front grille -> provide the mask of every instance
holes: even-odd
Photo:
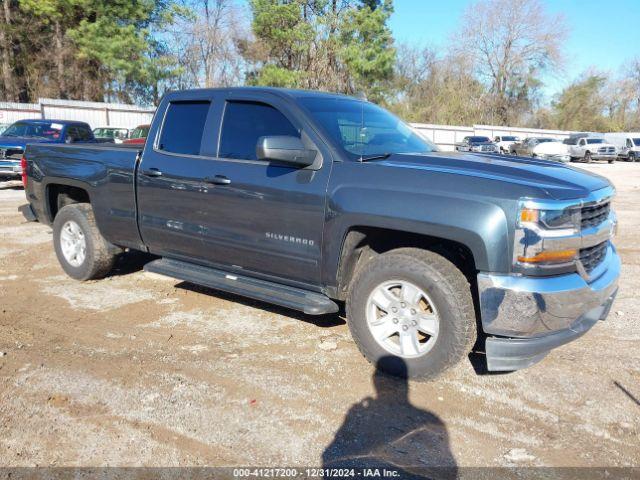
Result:
[[[481,151],[487,152],[491,152],[494,151],[494,146],[492,145],[485,145],[481,146]]]
[[[582,229],[593,227],[599,225],[608,218],[610,211],[610,202],[607,201],[599,204],[589,205],[582,207],[581,212],[581,225]]]
[[[23,152],[23,148],[18,148],[10,147],[6,148],[0,147],[0,160],[7,159],[16,159],[20,160],[22,156]]]
[[[598,153],[615,153],[615,147],[601,147],[598,149]]]
[[[580,261],[587,273],[591,273],[594,269],[597,266],[604,260],[609,242],[609,240],[595,246],[587,248],[581,249],[579,255]]]

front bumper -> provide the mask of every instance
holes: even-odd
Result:
[[[581,336],[599,320],[606,318],[618,288],[621,263],[613,245],[609,245],[604,261],[586,278],[576,273],[551,277],[538,277],[507,275],[497,275],[482,273],[478,275],[478,286],[480,307],[483,330],[490,337],[486,339],[487,366],[490,371],[509,371],[527,367],[539,361],[552,349]]]
[[[0,160],[0,176],[20,177],[22,172],[20,161],[6,160]]]
[[[605,160],[616,159],[618,155],[614,152],[612,153],[592,153],[591,157],[595,160]]]

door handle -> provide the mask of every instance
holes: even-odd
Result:
[[[207,177],[203,180],[208,183],[219,185],[228,185],[232,182],[231,181],[228,177],[221,175],[217,175],[213,177]]]
[[[147,170],[143,171],[143,174],[150,177],[158,177],[162,176],[162,172],[158,169],[154,167],[152,167]]]

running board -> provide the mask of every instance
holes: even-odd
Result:
[[[338,312],[338,305],[325,295],[250,277],[233,274],[220,270],[171,259],[162,258],[151,262],[144,266],[144,271],[160,274],[188,282],[220,290],[293,309],[312,315],[319,315]]]

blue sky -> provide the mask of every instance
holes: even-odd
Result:
[[[546,94],[556,93],[590,67],[616,75],[632,57],[640,57],[640,0],[547,0],[544,2],[550,12],[563,14],[569,29],[567,41],[565,46],[566,64],[565,72],[558,76],[544,78]],[[466,6],[473,2],[469,0],[394,0],[395,11],[390,22],[395,38],[399,41],[418,45],[444,48],[459,25],[460,17]]]

